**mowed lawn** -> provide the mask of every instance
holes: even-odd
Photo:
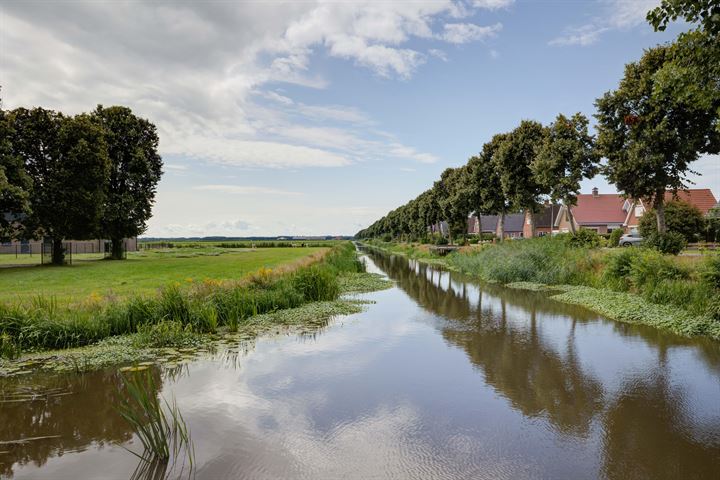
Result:
[[[251,250],[207,249],[174,249],[159,251],[146,251],[130,254],[128,259],[123,261],[97,260],[75,260],[71,266],[56,267],[52,266],[9,267],[0,269],[0,302],[10,303],[27,301],[37,296],[54,297],[60,303],[74,302],[98,296],[108,296],[123,297],[154,294],[163,286],[176,282],[183,284],[208,279],[238,279],[261,268],[275,268],[284,264],[290,264],[326,248],[260,248]]]

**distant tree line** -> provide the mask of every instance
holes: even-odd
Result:
[[[398,238],[424,238],[431,226],[446,221],[451,239],[466,232],[468,216],[474,211],[477,215],[499,215],[498,236],[503,239],[504,218],[507,213],[522,211],[537,213],[545,199],[561,202],[568,207],[576,206],[581,181],[602,172],[628,198],[648,200],[655,215],[655,229],[662,236],[668,231],[665,216],[665,191],[675,192],[688,187],[687,173],[692,173],[691,164],[702,154],[720,153],[720,3],[716,0],[664,0],[660,6],[648,13],[647,18],[656,31],[663,30],[669,22],[681,18],[695,25],[693,29],[680,35],[675,41],[646,50],[639,61],[628,64],[617,89],[606,93],[596,101],[597,136],[588,132],[588,118],[579,113],[569,117],[561,114],[549,125],[524,119],[514,130],[496,135],[461,167],[446,169],[431,188],[355,235],[360,238],[388,236]],[[569,223],[574,231],[572,216]],[[535,226],[530,224],[534,236]]]
[[[6,111],[0,108],[0,241],[47,238],[52,240],[52,263],[64,264],[64,239],[108,238],[111,242],[112,258],[122,259],[123,239],[136,236],[145,231],[162,171],[162,159],[158,152],[158,137],[155,125],[137,116],[128,107],[116,106],[105,108],[100,104],[93,112],[70,115],[38,107],[30,109],[22,108]]]

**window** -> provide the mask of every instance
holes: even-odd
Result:
[[[637,217],[641,217],[644,213],[644,209],[642,205],[636,205],[635,210],[635,216]]]

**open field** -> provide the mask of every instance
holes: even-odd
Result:
[[[321,248],[278,248],[249,250],[245,249],[224,249],[207,247],[203,248],[176,248],[164,250],[148,250],[129,254],[126,261],[84,260],[79,254],[73,258],[73,265],[63,267],[37,266],[0,268],[0,302],[11,303],[30,300],[41,295],[55,297],[60,304],[83,300],[89,297],[144,295],[155,293],[158,288],[177,282],[185,284],[206,279],[220,280],[238,279],[261,268],[272,268],[299,260],[327,249]]]

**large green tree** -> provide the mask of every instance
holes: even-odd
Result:
[[[680,18],[691,24],[700,23],[701,29],[711,34],[720,34],[720,2],[717,0],[662,0],[661,4],[647,13],[647,19],[656,31],[664,31],[669,23]]]
[[[599,156],[594,147],[594,137],[588,133],[588,119],[580,113],[576,113],[570,119],[560,114],[547,130],[547,134],[544,139],[531,166],[535,178],[549,194],[553,202],[562,201],[567,208],[572,233],[576,232],[571,208],[577,205],[577,195],[580,189],[580,182],[585,178],[591,178],[598,172]]]
[[[692,102],[668,102],[655,95],[658,79],[657,75],[672,57],[671,47],[661,46],[646,51],[640,61],[626,65],[625,74],[617,90],[608,92],[596,101],[598,126],[597,145],[600,153],[608,159],[603,173],[628,197],[648,199],[656,212],[657,230],[663,234],[666,230],[664,208],[664,194],[666,190],[675,192],[686,187],[691,163],[697,159],[700,153],[716,153],[718,145],[717,139],[708,132],[714,132],[715,113]]]
[[[504,194],[499,174],[494,159],[495,154],[503,141],[507,138],[507,134],[497,134],[492,137],[491,141],[484,144],[482,150],[479,155],[471,157],[468,162],[468,167],[470,179],[471,208],[475,210],[482,231],[482,223],[481,216],[486,215],[498,215],[498,234],[501,241],[504,236],[504,219],[511,205]]]
[[[22,158],[33,185],[30,200],[31,215],[27,223],[27,227],[52,239],[52,263],[63,264],[65,255],[63,240],[70,238],[77,239],[90,238],[98,232],[105,198],[105,187],[110,169],[104,131],[90,116],[84,114],[73,117],[67,117],[53,111],[40,108],[28,109],[21,108],[10,112],[10,120],[13,127],[12,142],[14,151]]]
[[[533,173],[531,166],[536,157],[538,149],[544,140],[546,129],[538,122],[524,119],[519,126],[507,135],[500,145],[494,156],[496,166],[501,182],[503,193],[514,209],[529,212],[530,229],[533,237],[535,236],[534,214],[539,211],[540,198],[547,190],[538,182]]]
[[[29,213],[29,195],[32,183],[29,176],[25,170],[22,158],[13,150],[12,139],[13,130],[10,119],[4,110],[0,106],[0,241],[7,241],[21,236],[21,224]]]
[[[136,116],[128,107],[116,106],[105,108],[101,104],[92,114],[94,119],[103,127],[110,163],[109,177],[105,190],[105,200],[101,224],[101,234],[112,241],[112,258],[121,260],[123,251],[123,239],[136,236],[146,231],[146,223],[151,216],[157,186],[162,174],[162,159],[158,152],[159,139],[154,125],[147,120]]]
[[[694,206],[686,202],[678,200],[667,202],[665,209],[667,231],[681,233],[689,243],[697,241],[699,237],[705,233],[706,222],[701,212]],[[653,211],[651,210],[640,218],[638,227],[642,236],[646,238],[657,232],[657,226],[654,220]]]

